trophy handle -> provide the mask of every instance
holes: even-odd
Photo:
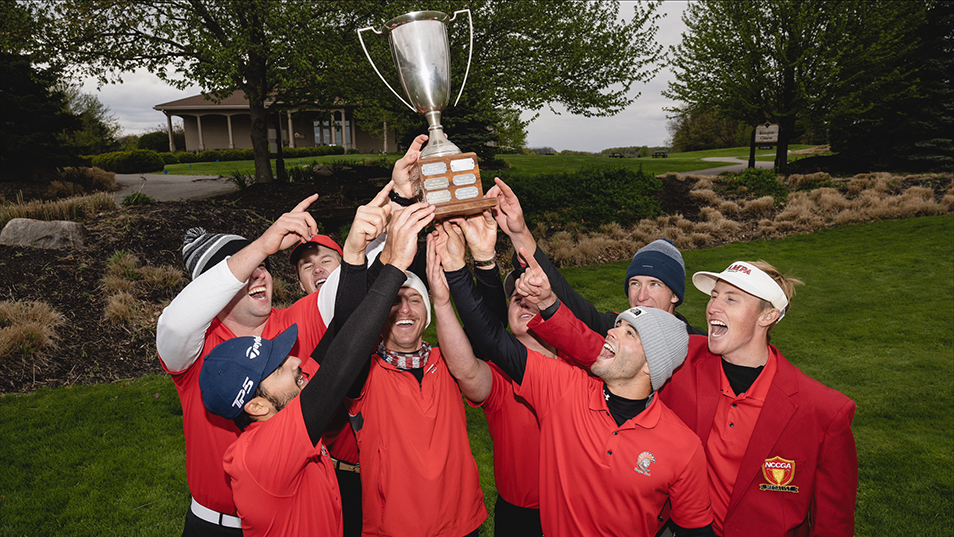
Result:
[[[468,59],[468,63],[460,91],[454,105],[456,107],[463,92],[464,87],[465,87],[471,63],[473,48],[473,27],[471,11],[467,8],[462,10],[456,11],[448,22],[453,22],[458,14],[466,12],[468,17],[470,32],[470,40],[468,52],[469,52]],[[359,37],[360,39],[360,32]]]
[[[401,102],[413,111],[417,110],[403,99],[399,93],[395,91],[393,87],[389,84],[379,71],[366,48],[362,35],[362,32],[370,30],[381,36],[383,32],[377,30],[372,27],[366,27],[357,30],[360,43],[366,55],[374,70],[379,77]]]

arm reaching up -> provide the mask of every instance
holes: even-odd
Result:
[[[427,236],[427,273],[434,310],[438,339],[443,356],[450,372],[457,380],[463,395],[476,404],[483,402],[489,394],[492,386],[492,374],[489,366],[474,355],[472,347],[459,322],[450,300],[450,290],[444,274],[442,260],[447,258],[452,266],[459,265],[463,268],[463,238],[457,235],[459,228],[447,230],[446,228],[456,228],[454,224],[446,223]],[[447,245],[448,241],[459,242],[460,258],[451,260]]]

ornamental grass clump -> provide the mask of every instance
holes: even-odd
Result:
[[[56,349],[59,338],[57,331],[65,322],[64,316],[43,301],[0,301],[0,366],[16,361],[42,369],[48,365],[51,352]]]

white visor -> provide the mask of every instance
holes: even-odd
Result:
[[[721,273],[705,272],[696,272],[691,279],[695,287],[702,292],[709,295],[718,280],[722,280],[758,298],[768,301],[784,315],[788,304],[788,300],[783,290],[773,278],[760,269],[746,262],[738,261],[733,263]]]

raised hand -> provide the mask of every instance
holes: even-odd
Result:
[[[427,253],[426,270],[429,286],[430,295],[435,309],[447,305],[450,301],[450,290],[444,272],[441,253],[446,251],[447,234],[439,224],[436,229],[427,235],[426,240]]]
[[[536,248],[536,243],[526,225],[523,211],[519,200],[510,187],[499,178],[495,178],[495,186],[490,189],[487,194],[496,197],[498,202],[497,206],[492,209],[495,218],[501,230],[510,237],[516,250],[524,248],[532,255]]]
[[[388,195],[394,186],[391,180],[368,204],[358,207],[350,231],[343,248],[344,260],[348,263],[354,265],[364,264],[366,248],[377,237],[386,230],[392,210]]]
[[[528,255],[525,249],[522,248],[518,251],[522,261],[527,264],[527,269],[515,283],[515,291],[531,303],[535,304],[541,310],[551,306],[556,302],[557,297],[552,291],[548,277],[532,255]]]
[[[290,212],[285,213],[274,222],[255,242],[265,255],[271,255],[300,243],[308,240],[318,232],[317,223],[307,209],[320,195],[314,194],[297,204]]]
[[[462,230],[474,259],[481,261],[495,260],[495,249],[497,237],[497,223],[490,210],[485,210],[481,214],[464,217],[456,217],[449,220]]]
[[[403,198],[413,199],[417,195],[416,188],[416,182],[412,174],[415,164],[420,157],[422,145],[428,140],[428,135],[418,135],[410,145],[404,156],[396,162],[392,171],[392,180],[394,183],[394,191]]]
[[[465,266],[465,260],[466,246],[463,230],[454,222],[448,221],[438,223],[437,226],[442,234],[442,248],[439,252],[445,271],[453,271],[461,269]]]
[[[434,217],[435,206],[423,202],[419,202],[393,213],[388,228],[388,236],[383,250],[380,257],[382,263],[391,264],[402,270],[406,270],[412,262],[417,252],[417,234],[433,221]]]

